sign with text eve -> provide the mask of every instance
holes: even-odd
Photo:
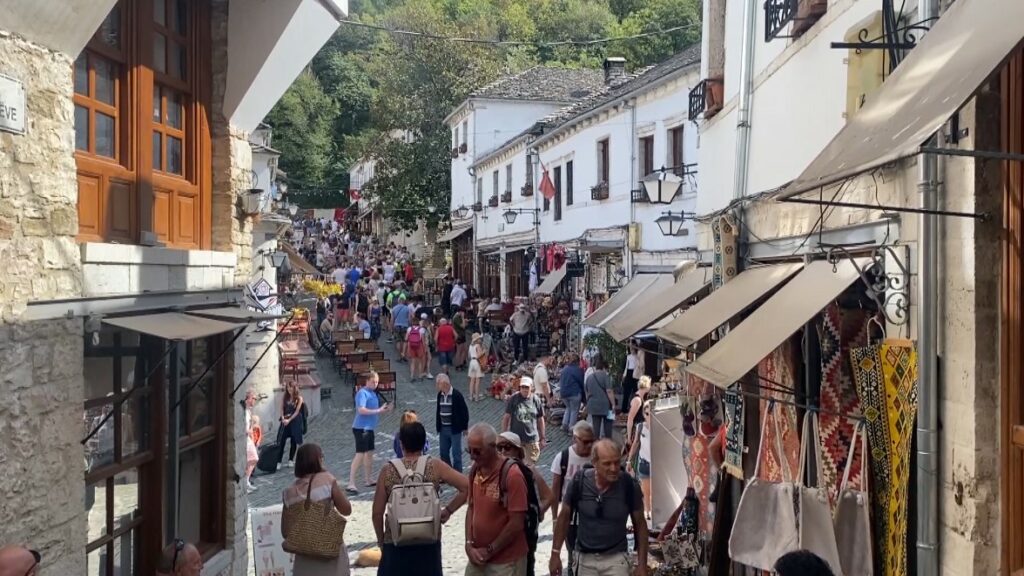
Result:
[[[18,80],[0,74],[0,131],[12,132],[18,134],[25,134],[25,92],[23,84]]]

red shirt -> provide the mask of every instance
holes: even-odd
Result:
[[[503,530],[509,519],[509,513],[525,513],[528,509],[526,480],[516,465],[509,468],[506,486],[506,496],[507,508],[502,506],[498,476],[502,470],[500,465],[495,472],[485,479],[481,473],[476,475],[470,487],[470,496],[471,508],[468,520],[471,524],[471,536],[475,546],[483,548],[492,543]],[[507,564],[527,555],[528,551],[525,529],[504,548],[496,552],[489,560],[488,564]]]
[[[436,349],[440,352],[453,352],[456,348],[456,333],[453,327],[449,323],[441,326],[437,329],[435,337],[436,341]]]
[[[411,263],[407,263],[404,270],[405,278],[407,283],[412,283],[414,280],[414,269]]]

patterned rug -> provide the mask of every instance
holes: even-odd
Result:
[[[726,431],[723,467],[727,473],[741,480],[744,480],[743,463],[744,427],[743,395],[733,391],[726,391],[723,395]]]
[[[782,450],[787,462],[790,475],[796,474],[799,465],[800,436],[798,427],[796,409],[792,406],[779,403],[771,414],[766,417],[769,400],[762,398],[760,402],[761,419],[768,417],[776,420],[782,436]],[[761,378],[759,385],[778,388],[774,382],[792,389],[795,385],[795,365],[794,348],[790,341],[786,341],[767,356],[758,365],[758,373]],[[783,480],[781,464],[774,450],[765,450],[762,455],[759,474],[762,479],[778,482]],[[792,402],[794,397],[790,394],[764,388],[758,392],[765,398],[777,398]]]
[[[697,425],[698,431],[694,437],[684,436],[683,449],[683,459],[686,464],[691,486],[694,490],[699,501],[699,533],[712,533],[714,522],[714,512],[708,499],[713,487],[712,483],[716,475],[709,457],[709,446],[712,439],[699,432],[699,421],[694,425]],[[709,387],[708,383],[692,375],[688,375],[688,390],[691,396],[700,397],[701,393]]]
[[[857,391],[867,424],[872,478],[873,533],[876,540],[878,575],[883,576],[905,576],[907,572],[907,505],[911,460],[910,446],[917,406],[917,352],[912,342],[903,340],[887,340],[881,344],[851,349],[851,359]]]
[[[822,377],[820,393],[820,425],[823,459],[823,486],[827,488],[831,504],[835,507],[842,473],[855,431],[855,421],[835,414],[841,414],[855,417],[861,414],[860,404],[849,361],[851,348],[867,345],[866,325],[869,315],[864,309],[843,309],[833,302],[822,312],[821,319],[817,327],[821,351],[821,371]],[[850,482],[855,486],[860,487],[860,458],[858,452],[851,467]]]

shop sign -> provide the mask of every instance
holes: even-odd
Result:
[[[570,260],[566,262],[566,276],[569,278],[575,278],[585,276],[585,262]]]
[[[283,541],[280,526],[282,515],[282,504],[272,506],[252,509],[250,523],[252,532],[253,556],[256,576],[292,576],[294,559],[293,555],[285,552],[282,547]]]
[[[17,134],[25,134],[26,111],[25,106],[25,93],[24,86],[19,80],[0,74],[0,131],[5,131]]]

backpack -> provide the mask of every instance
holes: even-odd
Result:
[[[387,507],[387,523],[393,542],[396,546],[406,546],[438,543],[441,536],[440,507],[440,498],[433,484],[425,481],[425,469],[430,456],[421,456],[417,461],[415,470],[409,471],[400,459],[390,460],[403,481],[392,488]]]
[[[407,343],[411,349],[418,350],[423,343],[423,334],[419,326],[415,326],[410,328],[407,334]]]
[[[593,465],[587,464],[574,475],[572,487],[573,491],[571,500],[572,512],[569,529],[566,539],[567,546],[571,549],[575,549],[579,524],[579,505],[582,496],[583,480],[586,470],[593,469]],[[627,503],[632,503],[635,499],[635,480],[623,467],[621,471],[620,480],[626,479],[625,495]],[[638,542],[634,542],[634,546],[638,546]],[[564,461],[567,462],[567,453]]]
[[[524,529],[526,533],[528,546],[531,551],[536,550],[539,534],[539,525],[544,520],[533,474],[529,467],[520,461],[508,458],[503,463],[499,478],[499,495],[501,506],[507,509],[507,485],[509,471],[513,465],[517,466],[524,478],[527,489],[527,511]],[[470,470],[470,487],[474,483],[477,470],[475,466]]]

